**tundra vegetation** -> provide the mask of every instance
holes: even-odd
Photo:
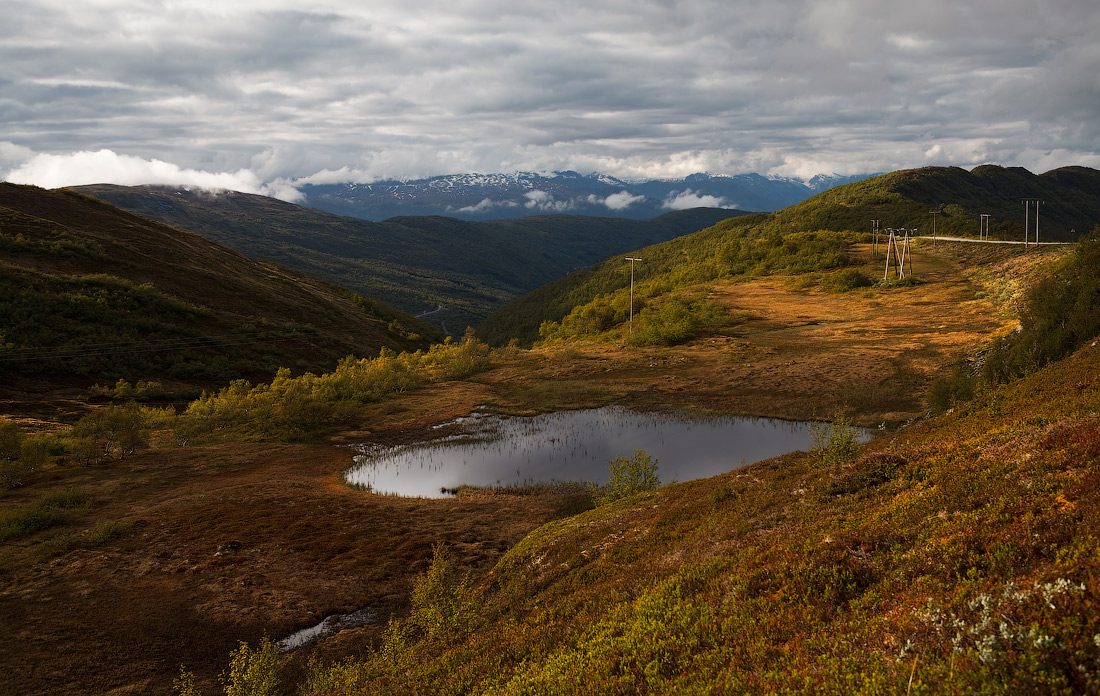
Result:
[[[614,693],[1091,693],[1100,689],[1100,567],[1095,530],[1100,518],[1100,349],[1094,332],[1090,339],[1063,341],[1046,358],[1015,362],[1019,370],[981,387],[982,398],[955,402],[954,411],[857,445],[843,414],[821,428],[811,453],[794,453],[710,479],[663,486],[640,500],[628,498],[541,526],[508,552],[488,575],[475,582],[435,567],[446,559],[441,550],[420,582],[434,589],[414,595],[408,618],[394,620],[373,652],[328,664],[315,662],[300,687],[300,694],[380,694],[416,691],[445,694]],[[1068,336],[1086,336],[1091,316],[1074,297],[1095,308],[1096,296],[1088,297],[1089,241],[1058,268],[1059,281],[1034,285],[1026,306],[1036,306],[1041,293],[1067,293],[1049,302],[1061,314],[1023,312],[1021,330],[1007,340],[1009,353],[1046,321],[1065,326]],[[636,453],[633,461],[644,478],[648,463]],[[458,616],[462,619],[425,621],[418,616]]]

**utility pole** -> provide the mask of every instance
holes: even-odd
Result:
[[[873,237],[872,258],[877,252],[878,241],[880,225],[880,220],[873,219],[871,220],[872,226]]]
[[[918,229],[904,228],[886,228],[889,236],[886,242],[887,252],[884,280],[888,279],[892,265],[899,280],[906,278],[906,264],[909,268],[908,275],[912,276],[912,262],[910,248],[910,233],[916,235]],[[904,233],[902,246],[900,249],[898,239],[900,233]]]
[[[943,211],[937,210],[931,210],[930,213],[933,217],[933,245],[935,249],[936,243],[936,224],[937,216]]]
[[[1038,207],[1044,200],[1036,198],[1026,198],[1023,200],[1024,206],[1024,248],[1027,248],[1027,231],[1031,226],[1030,221],[1027,217],[1027,213],[1031,213],[1031,205],[1035,202],[1035,244],[1038,245]]]
[[[1035,200],[1035,209],[1036,213],[1035,218],[1035,245],[1038,246],[1039,242],[1039,205],[1044,202],[1040,200]]]
[[[979,239],[987,239],[989,234],[989,219],[991,218],[991,214],[980,214],[980,230]]]
[[[626,260],[631,261],[631,273],[630,296],[630,310],[629,331],[632,336],[632,326],[634,302],[633,300],[634,290],[634,270],[635,262],[639,262],[643,259],[632,257],[626,257]]]

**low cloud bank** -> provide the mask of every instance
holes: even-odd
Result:
[[[300,202],[304,197],[289,180],[279,179],[265,183],[250,169],[240,169],[234,172],[214,172],[183,168],[165,161],[118,154],[106,148],[96,151],[82,151],[65,154],[35,154],[4,174],[4,180],[19,184],[31,184],[46,188],[105,183],[128,186],[151,184],[185,186],[209,189],[225,189],[268,196],[291,202]],[[6,154],[7,149],[0,149],[0,153]]]
[[[662,202],[662,207],[671,210],[680,210],[703,207],[710,208],[733,208],[724,197],[696,194],[690,188],[680,192],[674,191]]]

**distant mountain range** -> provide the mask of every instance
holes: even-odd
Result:
[[[768,212],[785,208],[827,189],[867,178],[871,174],[845,177],[818,175],[806,182],[795,179],[769,178],[756,174],[725,176],[694,174],[682,179],[630,182],[599,174],[584,175],[568,171],[549,174],[525,173],[481,175],[477,174],[448,175],[416,180],[393,180],[362,184],[347,183],[299,186],[305,199],[298,203],[327,212],[378,221],[397,216],[443,215],[468,220],[510,219],[545,214],[566,214],[637,219],[649,219],[674,210],[703,207]]]

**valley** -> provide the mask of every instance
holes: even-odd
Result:
[[[331,214],[261,196],[235,192],[163,187],[98,186],[75,187],[77,191],[100,198],[124,209],[194,233],[256,259],[272,261],[391,305],[406,313],[421,316],[442,332],[445,325],[454,336],[461,336],[467,326],[477,326],[494,308],[555,278],[614,254],[700,230],[744,211],[701,208],[666,212],[645,220],[548,214],[513,220],[469,221],[439,216],[403,216],[377,222]]]
[[[534,326],[541,342],[531,347],[469,336],[425,349],[411,318],[361,296],[340,311],[363,311],[381,338],[312,372],[308,351],[269,356],[267,365],[293,360],[290,370],[256,367],[255,383],[180,380],[170,398],[132,401],[136,391],[107,366],[5,374],[2,414],[43,451],[35,466],[17,467],[33,450],[3,460],[7,489],[0,498],[0,616],[7,628],[0,666],[10,693],[216,693],[232,652],[259,665],[261,646],[334,615],[370,608],[378,619],[277,658],[284,694],[722,692],[730,693],[1039,692],[1083,693],[1100,686],[1095,526],[1100,518],[1096,465],[1100,374],[1094,241],[1040,249],[917,240],[910,280],[881,283],[882,266],[865,233],[817,225],[835,214],[865,215],[836,202],[846,188],[858,207],[877,195],[873,179],[828,192],[798,211],[733,220],[645,250],[637,316],[625,318],[622,265],[614,258],[534,292],[497,326]],[[816,446],[700,480],[678,482],[609,501],[599,489],[578,484],[461,490],[453,499],[413,499],[355,491],[341,480],[359,443],[407,444],[476,409],[520,415],[612,405],[645,411],[773,417],[822,422]],[[125,430],[91,429],[97,414],[141,413],[145,429],[128,449]],[[50,241],[79,239],[73,212],[39,234],[36,254],[47,260]],[[147,235],[176,234],[105,206],[95,214]],[[865,445],[840,442],[845,422],[876,429],[883,434]],[[679,333],[648,333],[694,312],[701,318]],[[237,276],[252,278],[248,259],[236,254]],[[964,622],[966,634],[944,630],[947,620]],[[952,389],[937,407],[930,396],[939,387]],[[66,204],[85,199],[51,192]]]

